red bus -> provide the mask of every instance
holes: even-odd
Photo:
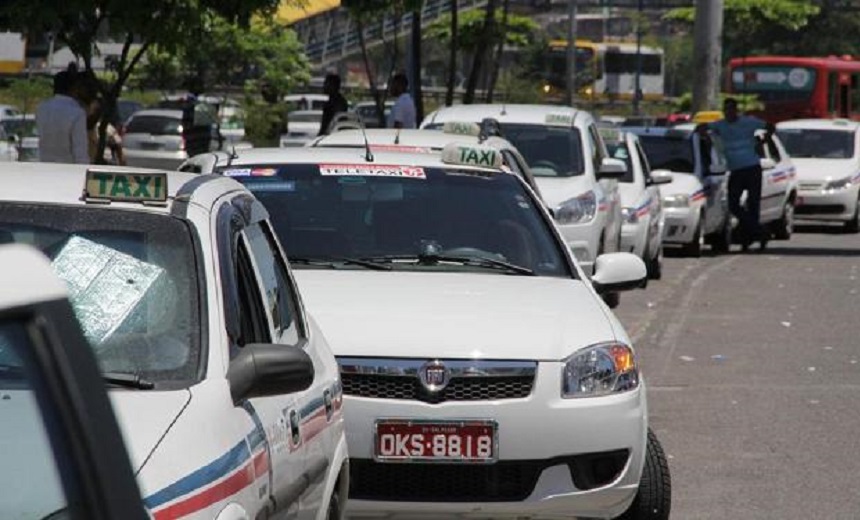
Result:
[[[756,57],[735,58],[730,60],[727,80],[729,92],[755,94],[764,105],[765,109],[755,115],[774,123],[790,119],[807,118],[847,118],[860,119],[860,60],[856,61],[851,56],[821,58],[780,56],[760,56]]]

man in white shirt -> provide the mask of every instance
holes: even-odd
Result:
[[[415,104],[411,96],[408,92],[408,80],[404,73],[398,73],[393,76],[389,83],[390,94],[397,98],[389,116],[388,126],[392,128],[402,128],[413,129],[417,127],[416,116],[416,109]]]
[[[74,163],[87,164],[91,163],[88,151],[87,120],[86,113],[82,106],[73,96],[74,84],[82,79],[73,71],[60,71],[54,78],[54,96],[40,103],[36,111],[36,123],[39,135],[39,157],[42,162]]]

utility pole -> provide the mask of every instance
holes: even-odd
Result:
[[[634,87],[633,100],[633,111],[634,115],[640,115],[640,104],[642,95],[641,84],[642,62],[641,46],[642,36],[643,10],[643,0],[638,0],[637,24],[636,31],[636,66]]]
[[[697,0],[694,25],[694,78],[692,108],[693,112],[712,109],[716,108],[719,87],[721,63],[723,14],[723,0]]]
[[[567,72],[566,101],[568,106],[573,106],[575,97],[576,89],[576,39],[577,29],[576,25],[577,7],[577,0],[568,0],[568,10],[567,45]]]

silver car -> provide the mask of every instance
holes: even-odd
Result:
[[[129,119],[124,127],[123,144],[127,165],[132,166],[174,170],[189,157],[188,149],[183,129],[182,109],[146,109],[134,113]],[[221,149],[223,139],[220,134],[218,122],[215,115],[205,110],[195,110],[195,126],[210,128],[208,152]]]

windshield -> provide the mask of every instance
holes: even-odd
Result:
[[[370,258],[424,255],[429,251],[439,255],[468,257],[515,264],[547,276],[571,276],[548,223],[537,210],[536,203],[515,176],[509,174],[379,165],[326,165],[302,164],[282,166],[235,166],[222,171],[246,185],[267,207],[277,232],[292,262],[296,259]],[[395,268],[436,269],[440,266],[410,265]],[[463,266],[444,266],[448,268],[472,268]]]
[[[791,157],[798,158],[848,159],[854,157],[855,139],[854,132],[841,130],[805,129],[779,129],[776,133]]]
[[[3,203],[0,207],[0,243],[22,243],[32,245],[48,256],[56,273],[68,286],[71,303],[103,371],[136,374],[155,383],[186,384],[197,380],[201,354],[200,340],[201,320],[198,305],[198,290],[193,243],[189,230],[184,222],[168,216],[100,209]]]
[[[687,136],[668,136],[648,135],[642,134],[639,138],[647,160],[653,170],[662,169],[676,172],[691,173],[695,172],[692,146]]]
[[[620,182],[633,183],[634,181],[634,171],[629,148],[625,142],[607,142],[606,146],[610,157],[624,161],[626,165],[627,169],[623,177],[619,179]]]
[[[528,164],[535,177],[569,177],[584,174],[584,163],[579,130],[575,128],[520,124],[502,124],[503,136],[517,148]]]

